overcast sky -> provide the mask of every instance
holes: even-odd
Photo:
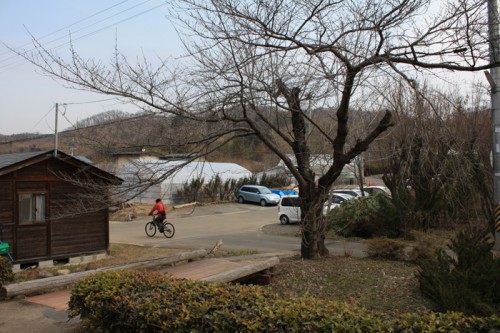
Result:
[[[0,133],[5,135],[28,132],[53,133],[55,126],[55,103],[68,104],[60,107],[59,130],[67,128],[77,121],[102,112],[112,110],[137,111],[136,107],[127,107],[112,100],[105,96],[64,88],[61,83],[41,74],[39,70],[7,49],[4,44],[18,50],[32,50],[31,34],[47,48],[65,52],[69,47],[70,34],[77,51],[86,56],[107,62],[112,57],[116,39],[120,50],[130,58],[141,56],[167,57],[178,55],[181,51],[181,47],[172,25],[166,17],[168,8],[163,0],[116,0],[110,1],[88,0],[69,0],[65,1],[45,0],[0,0],[0,79]]]

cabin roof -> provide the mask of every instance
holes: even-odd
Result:
[[[28,152],[4,154],[0,154],[0,176],[1,176],[47,159],[54,158],[58,158],[63,160],[67,163],[73,164],[80,167],[86,167],[90,168],[91,172],[104,176],[111,178],[115,181],[121,182],[121,179],[107,172],[92,165],[91,161],[85,157],[81,156],[74,156],[68,155],[60,151],[57,151],[57,156],[54,156],[54,150],[49,150],[47,151]]]

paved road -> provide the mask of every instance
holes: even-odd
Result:
[[[167,239],[159,234],[151,238],[146,236],[144,229],[145,223],[150,220],[145,218],[128,222],[110,222],[110,243],[125,243],[152,246],[187,249],[195,249],[200,248],[211,249],[218,240],[223,240],[223,249],[254,249],[260,252],[300,252],[300,238],[266,234],[261,230],[265,225],[273,224],[280,228],[287,228],[279,224],[276,206],[262,207],[258,205],[233,203],[233,204],[211,205],[207,206],[177,210],[169,214],[167,219],[175,225],[176,232],[173,238]],[[343,255],[347,253],[354,256],[364,256],[364,246],[357,243],[347,243],[340,241],[327,241],[326,245],[333,255]]]

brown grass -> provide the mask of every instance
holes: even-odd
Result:
[[[118,244],[111,244],[109,254],[107,258],[83,264],[68,265],[68,264],[45,268],[38,268],[20,271],[16,273],[15,283],[35,279],[51,275],[57,275],[66,274],[65,269],[72,273],[76,272],[96,269],[102,267],[112,266],[150,259],[165,256],[184,251],[185,250],[145,247],[132,245]]]
[[[284,259],[275,269],[275,274],[270,285],[273,291],[286,297],[296,297],[308,295],[322,299],[344,302],[366,308],[391,314],[425,311],[432,309],[432,304],[420,295],[417,281],[414,275],[417,269],[415,265],[403,262],[378,260],[366,258],[362,259],[345,257],[329,257],[314,261],[310,260],[305,261],[298,258]]]
[[[138,218],[146,217],[155,203],[153,203],[149,205],[143,204],[135,204],[128,206],[122,208],[115,212],[109,213],[109,219],[112,221],[129,221]],[[173,211],[173,205],[165,205],[167,213]]]

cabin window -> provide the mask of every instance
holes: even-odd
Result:
[[[45,203],[46,199],[44,193],[19,193],[19,224],[24,225],[36,223],[45,221]]]

